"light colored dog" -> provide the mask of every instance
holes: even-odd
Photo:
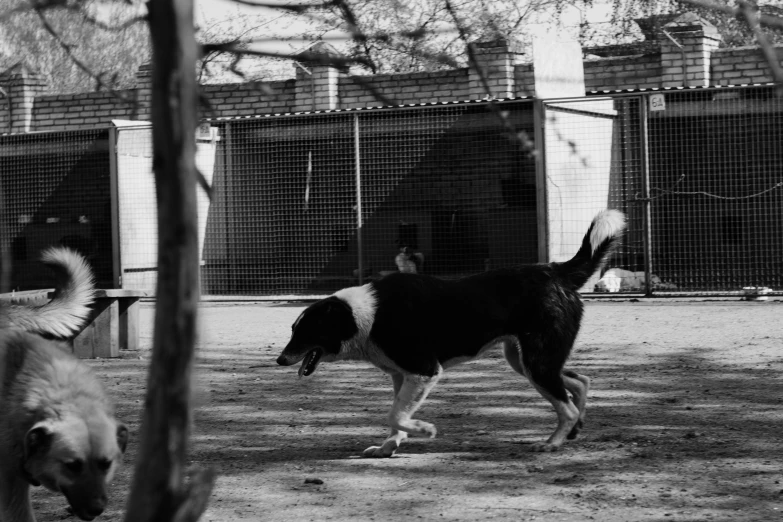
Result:
[[[29,487],[42,485],[51,491],[60,492],[65,496],[76,515],[83,520],[91,520],[103,512],[107,503],[107,487],[121,461],[128,438],[128,430],[114,418],[113,409],[100,383],[88,366],[66,351],[68,347],[61,343],[44,339],[39,336],[16,330],[0,330],[0,521],[5,522],[35,522],[29,496]]]
[[[64,248],[53,248],[44,252],[43,260],[56,274],[58,282],[53,300],[41,306],[29,306],[0,302],[0,522],[35,522],[29,496],[29,487],[42,485],[65,496],[77,517],[90,521],[104,511],[107,501],[107,487],[121,460],[128,438],[128,430],[114,418],[113,409],[100,383],[89,367],[70,354],[70,347],[53,339],[73,338],[89,320],[94,293],[92,273],[87,263],[79,254]]]

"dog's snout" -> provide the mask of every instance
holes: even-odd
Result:
[[[106,495],[102,495],[93,499],[84,507],[83,512],[80,517],[84,520],[92,520],[102,514],[104,510],[108,500]]]
[[[290,365],[290,364],[285,356],[281,354],[277,359],[277,364],[279,365],[286,366]]]

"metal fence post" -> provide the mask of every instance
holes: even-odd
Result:
[[[536,176],[536,209],[538,245],[538,262],[543,263],[550,262],[550,236],[548,202],[547,170],[546,159],[546,144],[545,140],[546,130],[546,103],[540,99],[536,99],[533,105],[534,129],[534,146],[537,153],[535,162]]]
[[[648,120],[648,110],[649,96],[642,96],[640,99],[640,128],[641,163],[642,183],[643,209],[643,241],[644,261],[645,283],[645,295],[650,297],[653,293],[652,278],[652,259],[651,248],[652,244],[651,223],[650,176],[649,159]]]
[[[359,113],[354,113],[354,138],[355,160],[355,175],[356,197],[356,217],[357,239],[358,275],[358,281],[359,285],[363,285],[363,274],[364,270],[363,263],[363,253],[362,226],[363,226],[361,186],[360,142]]]
[[[112,282],[112,287],[118,289],[123,288],[122,273],[120,226],[118,175],[118,145],[120,129],[115,126],[111,126],[108,131],[109,145],[109,168],[110,190],[110,222],[111,230]]]
[[[224,206],[227,262],[225,265],[228,269],[226,287],[222,290],[230,295],[237,291],[239,285],[237,281],[238,263],[238,257],[235,246],[236,240],[236,228],[232,219],[236,213],[234,202],[236,197],[234,183],[233,184],[235,174],[233,158],[234,159],[232,122],[227,121],[223,130],[223,151],[225,159],[224,164],[224,180],[225,208]]]

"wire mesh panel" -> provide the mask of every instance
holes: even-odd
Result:
[[[399,254],[404,254],[408,268],[444,277],[456,277],[496,267],[536,261],[535,161],[484,103],[434,107],[284,116],[214,123],[220,127],[212,202],[207,220],[202,272],[203,291],[210,295],[309,295],[326,293],[401,269]],[[503,104],[511,129],[532,134],[532,103]]]
[[[629,276],[624,283],[597,289],[615,291],[640,291],[644,281],[639,278],[644,271],[644,208],[634,197],[642,192],[644,157],[642,145],[640,98],[593,98],[588,99],[546,102],[545,107],[545,153],[546,212],[548,260],[559,261],[570,259],[578,250],[588,226],[597,212],[609,208],[623,211],[628,217],[628,229],[622,248],[608,265],[637,275],[633,281]],[[600,273],[585,285],[582,291],[594,291]]]
[[[17,290],[48,288],[55,286],[51,274],[38,262],[42,249],[58,245],[71,247],[84,255],[92,266],[99,287],[111,289],[113,281],[110,165],[108,129],[93,130],[2,136],[0,140],[0,172],[2,176],[4,239],[9,242],[13,264],[12,287]]]
[[[744,88],[675,92],[666,92],[664,110],[649,112],[649,134],[652,235],[652,269],[682,291],[740,292],[743,287],[766,287],[779,290],[783,287],[783,145],[783,100],[775,96],[773,88]]]
[[[342,283],[333,277],[340,273],[347,282],[356,266],[356,211],[354,128],[352,116],[344,113],[313,116],[298,116],[230,121],[222,125],[215,172],[213,199],[207,223],[202,279],[204,293],[214,295],[290,295],[319,293]]]
[[[520,132],[533,136],[532,103],[502,104],[505,124],[483,104],[365,113],[360,121],[362,203],[364,214],[364,259],[368,277],[375,277],[396,270],[423,272],[445,278],[459,277],[495,268],[537,261],[537,241],[535,161],[531,150],[527,150],[518,139],[509,135],[509,125],[515,135]]]

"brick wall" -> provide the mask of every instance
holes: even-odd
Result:
[[[743,47],[731,49],[718,49],[712,53],[710,65],[713,85],[734,85],[772,82],[773,78],[763,53],[760,49],[753,47]],[[777,48],[778,61],[783,67],[783,48]]]
[[[71,95],[41,96],[36,98],[32,113],[32,125],[35,131],[54,131],[90,128],[108,124],[112,119],[123,119],[128,120],[141,119],[135,104],[136,90],[128,90],[115,93],[107,92],[97,92]]]
[[[423,72],[401,75],[380,75],[372,77],[367,76],[358,78],[348,77],[342,78],[339,84],[340,108],[357,108],[371,106],[376,106],[381,104],[372,92],[374,90],[398,104],[408,104],[428,102],[438,102],[470,99],[468,69],[461,69],[451,71]]]
[[[587,91],[597,91],[623,89],[630,89],[653,88],[661,86],[661,72],[660,55],[639,55],[635,56],[600,58],[584,61],[585,75],[585,86]]]
[[[216,118],[378,106],[382,104],[374,93],[379,93],[388,100],[400,104],[458,101],[486,98],[484,83],[475,69],[465,68],[446,71],[354,77],[342,75],[335,69],[316,63],[298,67],[294,78],[284,81],[203,86],[202,93],[209,107],[201,108],[203,116]],[[761,51],[755,48],[716,49],[720,37],[709,23],[687,12],[665,26],[666,34],[655,41],[646,41],[644,53],[627,56],[589,57],[583,62],[586,91],[598,91],[664,87],[724,85],[771,82],[772,75]],[[46,87],[34,73],[21,69],[0,76],[0,133],[83,129],[107,125],[113,119],[149,119],[150,101],[150,65],[144,65],[139,69],[137,88],[114,94],[101,92],[54,96],[42,95]],[[493,96],[500,98],[515,96],[531,96],[535,89],[533,63],[514,63],[515,55],[503,40],[476,44],[475,54]],[[783,46],[776,50],[783,63]]]
[[[275,82],[259,83],[208,85],[202,87],[202,93],[209,105],[210,109],[204,109],[205,115],[215,118],[244,116],[293,112],[295,105],[294,90],[296,81],[292,80]]]
[[[11,129],[9,125],[9,109],[8,98],[0,95],[0,134],[6,133],[10,133]]]

